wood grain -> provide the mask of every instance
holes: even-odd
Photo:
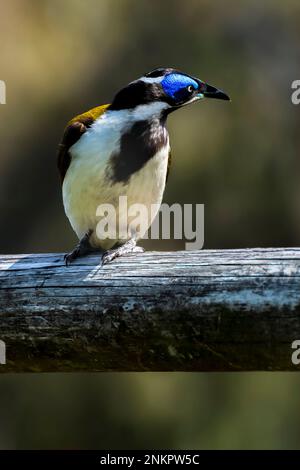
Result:
[[[148,252],[136,255],[130,255],[103,267],[99,265],[99,256],[87,256],[65,268],[62,254],[0,255],[0,339],[6,342],[7,365],[0,365],[0,372],[81,371],[235,371],[258,370],[300,370],[291,362],[291,343],[300,338],[300,248],[276,249],[210,250],[175,252]]]

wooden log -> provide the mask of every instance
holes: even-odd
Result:
[[[101,268],[98,256],[84,257],[65,268],[62,254],[0,255],[0,339],[6,343],[6,365],[0,365],[0,372],[81,371],[235,371],[258,370],[299,370],[300,366],[294,365],[291,358],[293,353],[292,341],[300,339],[300,249],[295,248],[275,249],[210,250],[175,252],[151,252],[127,256]]]

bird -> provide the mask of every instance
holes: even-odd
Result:
[[[102,204],[116,205],[120,196],[127,196],[128,204],[143,203],[148,209],[152,203],[159,210],[169,172],[171,159],[169,136],[166,126],[168,115],[185,106],[206,98],[230,100],[229,96],[223,91],[193,76],[171,67],[159,67],[147,73],[120,89],[109,104],[101,105],[75,117],[68,122],[58,149],[57,162],[62,185],[62,196],[65,213],[80,242],[64,257],[67,265],[79,257],[98,250],[101,254],[101,260],[104,265],[123,255],[145,251],[136,243],[145,234],[128,230],[127,237],[120,239],[117,232],[110,237],[100,238],[97,233],[98,218],[96,209]],[[154,213],[148,223],[147,230],[157,214]]]

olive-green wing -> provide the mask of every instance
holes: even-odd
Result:
[[[57,159],[57,163],[62,183],[71,161],[71,156],[70,149],[80,138],[93,123],[97,119],[105,112],[109,105],[104,105],[92,109],[84,113],[73,118],[67,125],[65,129],[61,143],[59,145]]]

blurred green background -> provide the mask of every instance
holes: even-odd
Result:
[[[174,66],[224,89],[233,98],[231,103],[208,101],[184,109],[169,118],[173,163],[164,201],[184,203],[205,203],[205,248],[299,245],[300,233],[299,137],[300,109],[291,103],[291,81],[300,78],[300,0],[226,0],[150,0],[12,0],[0,3],[0,78],[7,84],[7,104],[0,107],[0,213],[1,217],[0,246],[1,253],[67,251],[73,246],[75,239],[63,211],[56,167],[56,149],[66,122],[73,116],[92,107],[109,101],[121,86],[158,66]],[[0,448],[225,448],[300,448],[300,376],[295,374],[248,373],[240,374],[123,374],[53,375],[0,376]],[[177,241],[167,245],[147,242],[148,247],[158,249],[181,248]]]

